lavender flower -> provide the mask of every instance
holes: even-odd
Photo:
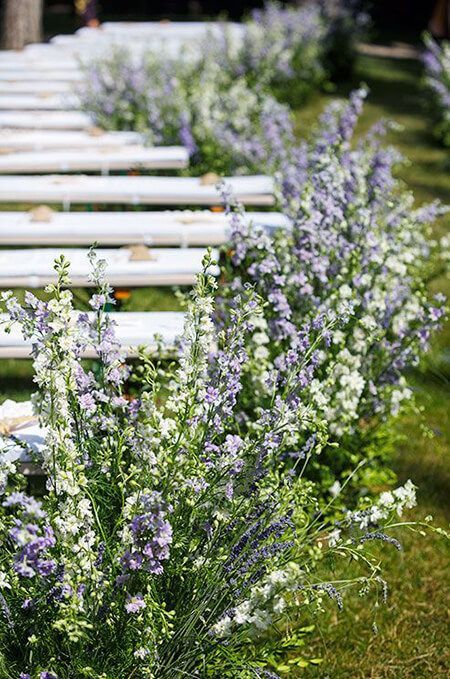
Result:
[[[132,613],[134,614],[139,612],[146,607],[145,602],[141,594],[134,595],[136,596],[127,595],[127,600],[125,605],[125,609],[128,613]]]

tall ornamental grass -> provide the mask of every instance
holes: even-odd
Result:
[[[359,493],[393,479],[388,459],[384,459],[391,445],[391,420],[413,396],[407,381],[407,370],[417,365],[445,311],[443,295],[429,296],[426,284],[439,262],[439,244],[433,240],[430,225],[442,209],[436,204],[415,209],[412,195],[393,174],[393,166],[399,159],[398,153],[382,145],[383,125],[377,125],[355,143],[355,130],[366,93],[362,90],[353,93],[348,103],[332,103],[320,118],[316,135],[310,143],[287,148],[273,140],[280,204],[292,227],[270,233],[247,222],[241,209],[223,189],[231,215],[230,259],[225,258],[225,278],[229,287],[221,287],[222,302],[219,306],[219,322],[226,322],[231,299],[250,284],[265,301],[263,314],[246,343],[249,359],[245,366],[245,386],[239,398],[246,418],[250,420],[272,401],[278,379],[287,380],[291,364],[311,348],[310,332],[321,331],[326,345],[315,350],[313,359],[301,376],[301,399],[310,407],[313,426],[304,428],[294,441],[292,453],[285,460],[288,469],[298,468],[298,459],[310,455],[324,425],[329,437],[320,456],[314,456],[309,471],[333,492],[352,475],[356,465],[363,465],[350,484]]]
[[[191,299],[177,363],[165,368],[148,360],[142,365],[146,388],[138,401],[127,396],[128,372],[104,306],[112,302],[102,262],[93,257],[93,278],[100,288],[90,301],[97,318],[74,315],[68,283],[68,263],[61,259],[56,264],[60,282],[47,288],[47,302],[27,293],[23,306],[9,294],[2,295],[10,316],[33,341],[35,380],[39,391],[33,403],[46,434],[40,463],[48,479],[43,496],[30,496],[24,478],[4,454],[0,458],[1,482],[0,515],[0,676],[5,679],[90,679],[204,677],[216,679],[289,676],[298,661],[299,628],[308,610],[319,615],[328,604],[341,610],[352,587],[377,605],[385,600],[388,591],[380,569],[380,555],[374,544],[400,549],[395,533],[404,511],[415,504],[415,489],[411,482],[350,512],[337,510],[333,521],[319,507],[316,485],[305,480],[301,472],[285,475],[280,460],[308,414],[302,401],[302,375],[314,361],[312,347],[299,352],[287,367],[273,373],[276,386],[249,431],[243,426],[235,404],[244,385],[247,335],[255,332],[254,321],[260,317],[260,302],[251,289],[239,294],[229,326],[217,334],[213,323],[215,282],[208,274],[208,258]],[[88,345],[99,354],[94,371],[80,361],[81,352]],[[327,338],[325,328],[315,336],[318,346]],[[350,561],[358,571],[347,575]]]

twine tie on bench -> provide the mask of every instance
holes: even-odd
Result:
[[[136,244],[125,247],[130,252],[129,261],[156,261],[157,257],[152,253],[146,245],[140,244]]]
[[[94,126],[87,128],[87,132],[89,136],[94,137],[99,137],[104,135],[105,131],[99,127]]]
[[[31,219],[29,221],[34,222],[47,223],[51,222],[53,218],[54,212],[51,208],[45,205],[40,205],[30,210]]]
[[[201,185],[206,186],[214,185],[218,183],[220,180],[220,176],[213,172],[209,172],[201,176],[199,180]]]
[[[10,436],[17,431],[23,428],[34,424],[38,421],[36,416],[21,416],[19,417],[6,417],[0,420],[0,435],[6,436]]]

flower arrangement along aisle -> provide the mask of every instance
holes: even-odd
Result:
[[[241,392],[241,405],[248,418],[271,401],[275,383],[308,348],[310,328],[322,328],[331,314],[342,322],[332,330],[325,330],[327,347],[318,351],[313,362],[302,376],[303,400],[314,410],[316,418],[326,423],[335,447],[328,446],[310,466],[323,480],[324,485],[335,489],[364,461],[360,474],[353,477],[358,490],[390,481],[391,472],[381,464],[389,446],[390,427],[381,427],[412,395],[404,377],[405,369],[416,364],[444,313],[444,298],[440,295],[428,300],[425,284],[438,254],[429,225],[441,209],[436,204],[414,210],[413,198],[393,176],[391,167],[399,158],[396,152],[381,145],[382,126],[377,125],[353,148],[354,132],[366,93],[362,90],[353,93],[348,103],[332,103],[319,120],[318,133],[310,145],[286,149],[272,140],[277,159],[280,202],[284,213],[291,220],[292,228],[268,233],[241,219],[241,210],[223,190],[231,212],[231,258],[225,260],[228,291],[221,288],[225,318],[232,298],[250,283],[267,304],[247,347],[250,358],[245,367],[247,387]],[[308,453],[317,433],[303,431],[287,464]]]
[[[221,175],[270,172],[270,153],[262,143],[266,137],[264,130],[269,124],[283,130],[290,117],[290,109],[278,102],[276,98],[298,104],[323,83],[330,67],[324,65],[328,57],[325,48],[341,55],[347,65],[352,61],[341,45],[352,46],[366,17],[352,9],[349,4],[334,0],[307,4],[297,8],[285,8],[270,2],[243,25],[242,38],[237,41],[224,22],[222,35],[210,35],[198,45],[183,45],[178,56],[155,52],[142,46],[131,49],[113,47],[109,55],[84,63],[85,80],[76,89],[82,109],[91,116],[93,123],[105,129],[120,130],[133,130],[144,133],[149,144],[183,144],[190,152],[190,172],[196,175],[212,171]],[[335,55],[329,61],[339,63]]]
[[[349,0],[324,0],[313,2],[308,1],[287,6],[277,2],[265,2],[263,9],[255,9],[243,24],[242,38],[238,40],[228,29],[226,22],[222,26],[222,40],[210,38],[202,46],[201,52],[204,63],[214,61],[220,64],[222,69],[234,77],[244,76],[251,88],[262,87],[279,99],[295,106],[301,105],[312,91],[321,88],[329,77],[338,77],[349,74],[356,52],[356,42],[362,39],[369,22],[369,16],[358,9],[360,2]]]
[[[262,410],[252,432],[242,433],[235,407],[245,361],[244,338],[259,314],[259,303],[251,290],[241,295],[229,327],[217,336],[212,320],[214,279],[206,273],[210,263],[207,257],[189,308],[178,362],[166,371],[147,362],[144,368],[147,386],[141,400],[128,400],[124,394],[128,371],[122,360],[112,324],[102,308],[112,301],[104,277],[104,264],[93,257],[93,278],[101,288],[90,300],[97,319],[74,315],[68,283],[68,263],[58,260],[59,283],[46,289],[51,299],[42,302],[28,292],[23,306],[7,293],[4,299],[12,321],[20,324],[25,334],[32,337],[37,396],[34,405],[46,432],[41,464],[47,478],[46,492],[39,498],[26,493],[26,481],[3,456],[0,513],[0,676],[4,679],[144,678],[169,679],[180,676],[223,678],[275,677],[283,653],[289,653],[289,669],[298,661],[298,636],[295,631],[307,608],[321,612],[326,600],[341,609],[346,591],[355,584],[361,593],[382,600],[386,595],[386,585],[380,574],[379,551],[372,552],[375,540],[401,547],[389,531],[401,525],[400,515],[416,501],[412,482],[353,512],[343,512],[337,523],[330,524],[317,508],[316,488],[299,475],[280,475],[278,459],[309,414],[297,396],[301,376],[326,330],[315,331],[312,344],[277,381],[270,407]],[[96,349],[99,357],[95,373],[82,366],[80,355],[87,343]],[[335,577],[335,564],[345,571],[353,558],[359,575]]]
[[[432,96],[434,117],[436,122],[435,131],[437,138],[441,140],[446,146],[450,146],[450,42],[444,41],[440,44],[434,41],[430,35],[426,35],[424,39],[426,48],[423,56],[423,60],[425,68],[425,83]]]
[[[229,30],[226,22],[221,25],[221,39],[206,38],[201,49],[201,64],[217,63],[230,78],[243,77],[251,89],[262,88],[284,101],[298,105],[302,103],[313,90],[321,87],[326,79],[326,73],[323,63],[324,59],[327,29],[322,19],[320,6],[315,3],[308,3],[299,7],[292,6],[286,7],[278,3],[269,2],[261,9],[254,10],[248,20],[243,23],[242,36],[238,39]]]
[[[290,117],[289,110],[260,88],[250,89],[244,77],[230,78],[215,61],[205,62],[202,67],[193,58],[179,59],[146,51],[138,56],[125,49],[114,49],[111,54],[86,65],[86,80],[78,90],[81,106],[92,118],[95,123],[105,129],[122,130],[135,130],[143,133],[150,145],[182,144],[188,148],[190,155],[190,166],[188,171],[197,175],[211,171],[223,175],[261,172],[269,160],[269,152],[261,145],[264,138],[263,127],[267,120],[281,128]]]

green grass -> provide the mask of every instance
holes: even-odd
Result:
[[[316,622],[323,635],[304,653],[310,657],[322,656],[324,660],[321,666],[305,670],[303,676],[357,679],[401,679],[450,676],[450,662],[446,640],[448,632],[448,607],[446,598],[449,582],[449,552],[443,540],[429,535],[422,538],[406,534],[403,553],[386,549],[391,592],[388,605],[375,611],[379,634],[373,635],[371,629],[375,613],[365,600],[353,600],[339,616],[333,611]],[[360,125],[361,133],[381,117],[391,119],[403,126],[388,133],[387,140],[399,148],[410,162],[399,170],[399,175],[414,192],[418,203],[439,199],[450,204],[450,154],[435,143],[427,117],[420,85],[420,68],[417,62],[360,57],[354,82],[342,86],[332,95],[319,95],[298,113],[298,133],[306,136],[326,103],[333,96],[346,96],[352,87],[363,81],[370,87],[370,94]],[[449,519],[450,478],[448,460],[450,445],[450,422],[448,418],[450,366],[450,331],[448,326],[434,342],[433,349],[422,370],[410,375],[422,410],[422,418],[410,415],[402,417],[396,426],[404,438],[395,458],[395,469],[401,482],[411,477],[419,486],[420,508],[412,515],[418,519],[432,513],[437,525],[446,526]],[[0,364],[0,401],[7,397],[26,399],[33,389],[31,365],[28,361],[5,361]],[[177,300],[170,290],[144,289],[135,292],[124,306],[127,310],[178,309]],[[450,218],[441,218],[436,227],[436,236],[448,233]],[[432,287],[450,294],[449,280],[440,278],[434,281]],[[434,432],[433,438],[423,436],[424,425]]]
[[[398,534],[404,549],[400,553],[386,545],[376,551],[381,555],[388,580],[390,592],[387,604],[375,609],[369,599],[348,598],[342,614],[333,609],[314,621],[320,633],[308,651],[311,657],[323,657],[323,664],[318,668],[311,668],[301,676],[340,679],[424,679],[428,677],[448,677],[450,670],[450,658],[448,644],[448,622],[449,548],[444,539],[432,534],[421,536],[402,532]],[[424,409],[424,420],[435,433],[433,438],[424,437],[420,421],[412,416],[402,418],[397,426],[405,438],[397,452],[395,467],[401,480],[412,478],[419,487],[419,507],[409,514],[412,520],[422,520],[428,515],[433,515],[435,525],[448,526],[450,511],[448,502],[450,482],[448,455],[450,444],[450,425],[448,419],[448,392],[438,383],[430,379],[417,377],[412,381],[418,392],[418,402]],[[377,624],[378,634],[372,632],[373,621]]]

